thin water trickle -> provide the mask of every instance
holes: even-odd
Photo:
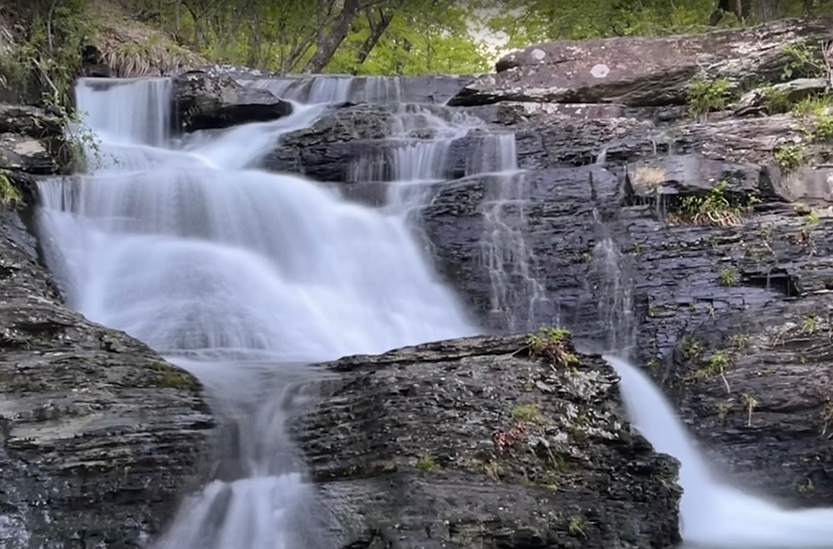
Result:
[[[484,224],[484,233],[481,242],[481,261],[489,273],[491,291],[490,302],[490,315],[498,328],[512,332],[529,331],[552,320],[543,314],[544,308],[550,302],[543,284],[537,275],[533,252],[527,240],[529,230],[526,208],[529,201],[530,189],[526,175],[518,167],[515,135],[511,133],[482,135],[475,152],[468,158],[467,175],[480,174],[486,186],[486,192],[481,207]]]
[[[169,124],[170,83],[162,79],[125,82],[103,88],[96,80],[80,80],[77,95],[79,109],[88,113],[87,123],[101,140],[106,159],[92,174],[41,183],[38,226],[47,262],[61,283],[70,304],[92,320],[128,332],[197,375],[209,389],[214,408],[234,427],[234,451],[221,465],[222,475],[185,503],[169,532],[157,543],[158,549],[315,549],[327,546],[313,488],[285,432],[285,415],[293,406],[288,395],[304,384],[293,364],[316,362],[359,353],[379,353],[397,347],[478,333],[449,289],[440,282],[415,241],[404,217],[346,202],[338,194],[304,178],[249,169],[259,155],[274,147],[282,134],[312,125],[325,106],[295,106],[295,114],[275,122],[250,124],[189,139],[179,149],[161,137]]]

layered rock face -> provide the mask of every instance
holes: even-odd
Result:
[[[337,521],[342,547],[582,547],[611,549],[629,547],[669,547],[679,542],[677,461],[656,453],[642,437],[630,431],[620,400],[616,374],[597,356],[575,355],[568,340],[557,334],[530,342],[522,337],[464,339],[405,348],[379,356],[352,356],[323,366],[340,375],[322,384],[320,406],[294,426],[326,504]]]
[[[14,212],[0,208],[0,434],[0,544],[4,549],[102,547],[125,549],[140,547],[170,519],[182,493],[195,483],[210,454],[214,420],[204,402],[200,384],[187,373],[171,365],[142,344],[120,332],[96,325],[64,306],[48,274],[37,264],[35,244]],[[38,110],[3,106],[3,130],[38,153],[24,154],[19,146],[15,158],[3,150],[3,182],[20,190],[18,197],[31,196],[32,173],[42,173],[59,162],[44,152],[50,142],[60,140],[60,127]]]
[[[280,99],[267,90],[243,87],[228,75],[218,75],[203,71],[190,71],[176,76],[173,80],[173,98],[181,130],[187,132],[205,129],[215,129],[253,122],[266,122],[286,116],[292,112],[291,104]]]
[[[543,323],[565,325],[588,346],[630,350],[676,401],[686,422],[720,466],[742,485],[807,505],[833,503],[833,374],[827,366],[831,355],[828,293],[833,286],[830,169],[827,165],[833,102],[817,93],[826,74],[819,50],[831,27],[827,20],[812,22],[786,21],[743,31],[724,31],[697,37],[609,40],[536,46],[502,60],[497,74],[475,80],[450,101],[460,112],[481,116],[492,132],[514,134],[521,177],[466,176],[465,164],[484,139],[480,129],[452,142],[444,168],[457,182],[441,185],[423,212],[421,224],[440,267],[486,324],[499,331]],[[287,136],[270,160],[272,167],[297,171],[335,182],[350,182],[347,192],[360,194],[364,182],[346,177],[357,160],[391,146],[380,134],[391,115],[386,108],[359,106],[341,108],[309,130]],[[545,290],[531,317],[509,320],[533,310],[527,306],[510,308],[498,316],[491,311],[506,279],[516,291]],[[484,243],[505,259],[503,280],[485,268]],[[496,219],[518,227],[495,243]]]

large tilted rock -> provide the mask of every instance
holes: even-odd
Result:
[[[184,490],[199,482],[200,467],[207,461],[214,422],[203,399],[200,384],[188,374],[168,364],[149,348],[120,332],[96,325],[62,305],[47,273],[29,257],[34,249],[12,213],[0,211],[0,430],[0,545],[5,549],[103,547],[124,549],[140,547],[170,519]]]
[[[241,86],[230,76],[213,74],[203,71],[190,71],[174,77],[174,99],[181,131],[224,128],[235,125],[253,122],[264,122],[284,117],[292,112],[291,104],[280,99],[267,90]]]
[[[323,382],[320,406],[294,427],[324,501],[338,522],[344,547],[405,547],[474,549],[484,547],[576,547],[612,549],[630,547],[672,547],[679,541],[677,463],[673,458],[655,453],[645,439],[631,431],[623,413],[616,374],[597,356],[582,356],[574,365],[531,356],[524,337],[463,339],[402,349],[379,356],[353,356],[323,366],[340,377]],[[560,347],[571,354],[569,342]]]
[[[833,20],[804,21],[787,20],[743,30],[728,30],[696,36],[679,36],[655,38],[618,38],[582,41],[564,41],[538,45],[506,55],[496,65],[497,74],[482,76],[464,88],[449,101],[448,105],[479,105],[505,101],[536,101],[570,103],[615,103],[631,106],[647,106],[686,102],[688,85],[694,77],[703,74],[709,79],[727,78],[734,84],[743,86],[780,77],[790,60],[784,49],[805,40],[821,40],[829,38],[833,29]]]

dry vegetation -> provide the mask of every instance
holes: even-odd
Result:
[[[101,14],[99,36],[96,45],[102,55],[102,62],[116,75],[122,77],[154,76],[169,74],[176,71],[207,64],[205,59],[178,44],[166,34],[135,19],[126,8],[112,2],[102,2],[96,6],[96,11]]]

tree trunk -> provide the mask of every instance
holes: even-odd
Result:
[[[312,58],[307,64],[303,72],[308,73],[318,73],[322,71],[330,61],[349,33],[351,27],[354,20],[358,14],[360,7],[360,0],[345,0],[344,4],[338,16],[334,22],[329,32],[322,33],[318,41],[316,51]]]
[[[380,16],[378,21],[373,20],[370,11],[367,15],[371,30],[371,33],[361,46],[357,54],[356,61],[356,65],[362,65],[367,59],[369,55],[376,46],[381,38],[384,34],[395,16],[395,13],[388,13],[381,9],[379,11]]]

